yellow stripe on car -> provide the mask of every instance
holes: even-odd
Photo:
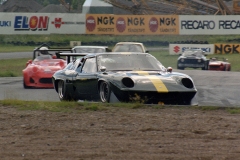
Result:
[[[140,75],[146,76],[153,84],[158,92],[168,92],[168,89],[167,88],[160,78],[156,76],[149,75],[147,71],[138,71],[136,72]]]
[[[148,75],[150,74],[146,71],[135,71],[140,75]]]
[[[154,85],[157,91],[160,92],[168,92],[168,90],[164,83],[163,83],[159,77],[155,76],[147,76],[151,81]]]

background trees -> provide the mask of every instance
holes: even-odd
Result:
[[[84,0],[65,0],[66,3],[70,4],[73,9],[77,9],[79,5],[84,5],[82,4],[86,1]],[[60,0],[36,0],[38,3],[44,5],[42,6],[46,6],[50,4],[60,4]],[[0,1],[4,1],[2,0],[0,0]]]

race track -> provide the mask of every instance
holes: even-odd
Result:
[[[196,96],[199,105],[204,106],[225,106],[229,107],[232,106],[236,107],[240,106],[240,102],[239,98],[240,92],[240,76],[239,72],[231,72],[213,71],[191,70],[173,70],[188,74],[192,77],[197,88],[198,92]],[[54,89],[23,89],[22,77],[10,77],[8,78],[0,78],[0,100],[7,99],[12,99],[40,101],[59,101],[58,96]]]

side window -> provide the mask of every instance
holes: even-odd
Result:
[[[77,68],[80,61],[80,59],[77,59],[73,64],[73,68],[71,68],[75,70]]]
[[[94,58],[89,58],[88,60],[87,58],[83,66],[82,71],[84,73],[93,73],[97,71],[96,66],[96,59]]]

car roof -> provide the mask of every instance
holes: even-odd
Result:
[[[152,57],[152,55],[148,53],[136,52],[106,52],[102,53],[96,53],[92,54],[90,53],[85,56],[86,57],[94,57],[102,55],[140,55],[138,54],[145,55],[151,55]]]
[[[104,49],[109,47],[107,46],[74,46],[73,49],[78,48],[103,48]]]
[[[119,42],[116,44],[142,44],[144,43],[138,42]]]

